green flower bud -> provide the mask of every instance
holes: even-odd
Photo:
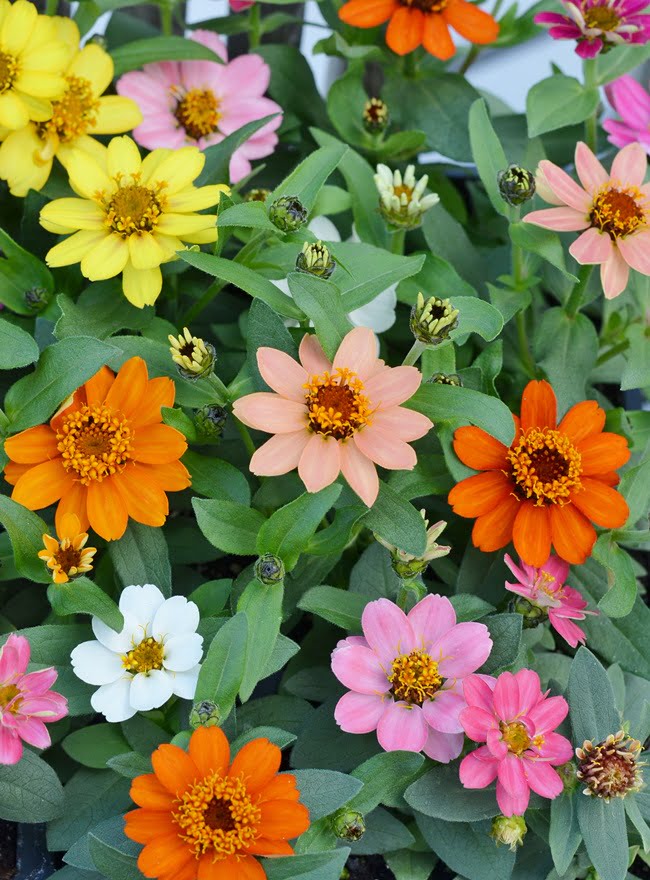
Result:
[[[267,198],[270,194],[271,190],[263,188],[255,188],[250,190],[245,194],[244,199],[245,202],[249,202],[256,201],[265,202]]]
[[[527,831],[526,822],[522,816],[515,816],[507,817],[500,815],[493,820],[490,834],[495,841],[497,845],[504,844],[509,846],[510,851],[514,852],[522,844]]]
[[[222,436],[228,414],[226,409],[219,405],[212,404],[204,406],[195,412],[194,422],[202,442],[219,442]]]
[[[189,718],[190,724],[193,729],[200,727],[210,727],[219,725],[221,718],[220,708],[213,701],[205,700],[195,704],[191,710]]]
[[[459,311],[453,307],[449,300],[436,297],[429,297],[426,301],[421,293],[418,293],[417,301],[412,309],[410,319],[410,328],[417,341],[429,345],[437,345],[448,338],[450,332],[458,326],[458,319]]]
[[[272,554],[264,554],[257,559],[254,568],[256,578],[262,583],[266,585],[271,585],[282,582],[285,576],[285,569],[283,561],[278,557]]]
[[[576,773],[576,768],[573,762],[570,761],[554,768],[560,776],[564,784],[564,792],[572,793],[578,786],[579,782]]]
[[[186,326],[178,337],[169,335],[171,359],[176,363],[180,375],[184,378],[191,380],[197,380],[211,375],[216,359],[216,352],[214,346],[200,338],[192,335]]]
[[[287,233],[296,231],[306,223],[308,215],[307,211],[296,196],[284,196],[274,201],[269,209],[269,217],[274,225],[283,232]]]
[[[507,169],[499,172],[497,176],[497,181],[500,193],[503,199],[511,206],[518,206],[529,200],[534,196],[536,189],[535,177],[533,173],[522,167],[512,164]]]
[[[423,572],[431,561],[446,555],[451,552],[451,546],[440,545],[436,542],[448,524],[444,521],[439,521],[430,527],[423,508],[420,513],[424,521],[427,532],[427,543],[425,551],[422,557],[416,557],[391,544],[380,536],[374,533],[375,539],[391,553],[391,562],[394,572],[403,580],[410,580]]]
[[[398,169],[393,172],[384,164],[378,164],[374,178],[380,199],[379,209],[388,226],[395,230],[406,229],[414,229],[420,226],[424,213],[439,202],[439,196],[434,193],[424,195],[428,181],[428,174],[416,181],[414,165],[408,165],[403,177]]]
[[[533,604],[523,597],[518,597],[510,603],[513,612],[520,614],[523,618],[523,624],[524,628],[534,628],[541,622],[547,621],[548,613],[546,609],[542,607]]]
[[[334,834],[339,838],[344,840],[353,842],[359,840],[365,832],[366,828],[363,815],[357,811],[342,808],[333,815],[331,824]]]
[[[343,867],[343,868],[340,875],[340,880],[350,880],[350,873],[347,867]]]
[[[365,102],[363,113],[363,123],[365,130],[372,134],[378,134],[386,130],[389,124],[390,120],[388,105],[380,98],[374,97]]]
[[[436,373],[427,381],[430,383],[448,385],[459,387],[462,387],[462,380],[458,375],[452,374]]]
[[[328,279],[332,274],[336,267],[336,263],[332,258],[328,249],[321,241],[314,243],[305,242],[303,248],[296,261],[296,271],[304,273],[311,274],[324,279]]]
[[[50,294],[44,287],[35,286],[25,291],[24,296],[25,303],[29,310],[33,312],[40,312],[47,306],[51,298]]]
[[[108,44],[106,39],[103,34],[93,34],[88,41],[89,43],[97,45],[106,51],[108,51]]]

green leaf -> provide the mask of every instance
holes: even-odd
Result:
[[[337,144],[330,146],[322,147],[310,154],[279,184],[267,200],[269,204],[283,196],[297,197],[309,213],[312,209],[321,188],[340,163],[348,148],[345,144]]]
[[[567,695],[570,708],[570,717],[575,743],[580,746],[586,740],[597,742],[602,741],[609,735],[617,732],[620,727],[620,720],[615,704],[614,696],[611,684],[603,667],[587,648],[580,647],[572,663],[568,684]]]
[[[626,880],[628,865],[628,844],[624,805],[622,800],[614,798],[607,804],[602,798],[577,796],[577,812],[579,825],[588,855],[601,880]]]
[[[50,584],[47,593],[50,604],[57,615],[62,616],[79,613],[95,616],[116,632],[120,632],[124,625],[124,619],[115,602],[96,584],[84,576],[62,584]]]
[[[88,835],[88,845],[93,862],[102,874],[110,880],[141,880],[142,876],[137,866],[137,857],[141,848],[138,844],[126,837],[124,833],[124,820],[121,815],[108,819],[92,829]]]
[[[298,604],[299,608],[317,615],[328,621],[353,633],[361,633],[361,615],[370,597],[326,585],[322,585],[311,588],[303,595]]]
[[[428,384],[421,387],[406,405],[410,408],[422,413],[436,423],[452,420],[465,424],[469,423],[481,428],[509,447],[514,437],[514,425],[512,414],[505,404],[498,399],[464,387],[447,386],[435,384]]]
[[[16,765],[4,765],[0,773],[0,816],[9,822],[30,823],[48,822],[55,819],[62,814],[64,803],[63,789],[56,773],[48,764],[30,750],[25,748],[21,759]]]
[[[370,758],[354,770],[351,775],[363,782],[363,789],[349,802],[349,808],[366,814],[372,811],[381,803],[391,804],[397,796],[402,794],[409,781],[420,769],[425,760],[421,754],[403,751],[392,752],[383,752]]]
[[[332,360],[344,337],[352,328],[344,307],[339,289],[334,283],[306,274],[291,272],[287,277],[289,288],[294,300],[300,308],[313,322],[318,337],[327,356]]]
[[[487,273],[483,259],[468,236],[464,227],[439,203],[426,212],[422,226],[422,232],[433,255],[451,265],[464,280],[477,290],[484,288]],[[441,293],[446,297],[450,291]]]
[[[629,45],[617,47],[617,51],[613,53],[600,53],[596,59],[596,84],[604,85],[635,69],[639,68],[650,56],[650,44],[646,43],[645,45]]]
[[[34,289],[44,291],[46,297],[54,291],[54,281],[48,268],[35,256],[18,245],[4,230],[0,228],[0,302],[17,314],[28,316],[33,316],[33,312],[26,300],[26,294]]]
[[[151,583],[158,587],[166,597],[171,596],[172,589],[171,576],[171,569],[167,544],[162,529],[144,525],[130,519],[127,528],[122,538],[109,543],[109,553],[117,575],[123,586]]]
[[[221,724],[227,718],[234,706],[236,697],[242,682],[248,639],[248,619],[246,614],[238,613],[222,626],[213,639],[200,671],[194,699],[195,703],[205,700],[210,700],[218,706]]]
[[[631,612],[637,597],[638,587],[633,562],[629,554],[618,546],[611,533],[605,532],[599,537],[594,546],[592,552],[593,557],[607,569],[608,574],[609,590],[599,602],[599,609],[610,617],[625,617]]]
[[[635,797],[627,797],[624,801],[625,812],[641,837],[643,850],[650,853],[650,828],[646,822],[640,810]]]
[[[348,543],[353,528],[365,512],[365,508],[360,504],[338,508],[335,512],[333,524],[315,533],[303,551],[311,555],[327,556],[343,552]]]
[[[269,218],[266,206],[258,201],[239,203],[229,206],[219,214],[218,224],[219,228],[234,228],[238,227],[263,230],[271,234],[281,234],[278,229]]]
[[[250,505],[250,488],[244,474],[228,462],[189,451],[183,455],[183,462],[189,470],[192,480],[192,489],[196,492],[209,498],[225,498],[240,504]]]
[[[566,270],[565,253],[562,242],[557,233],[523,221],[510,224],[509,229],[510,238],[514,244],[532,253],[536,254],[556,268],[569,280],[576,284],[578,279]]]
[[[415,843],[415,839],[405,824],[384,808],[378,807],[365,817],[366,823],[366,832],[360,840],[352,844],[352,850],[355,855],[374,855],[398,849],[410,847]]]
[[[279,857],[263,860],[262,863],[268,880],[339,880],[349,854],[349,848],[343,847],[331,852],[315,853],[285,857]]]
[[[431,853],[404,849],[384,855],[385,861],[397,880],[429,880],[432,869],[437,861],[436,857]]]
[[[155,63],[163,61],[206,60],[219,63],[223,63],[222,59],[209,48],[195,41],[178,36],[161,36],[129,42],[112,50],[111,54],[114,62],[114,77],[116,78],[128,71],[137,69],[148,63]]]
[[[509,880],[514,866],[515,854],[505,846],[497,847],[489,834],[492,825],[488,820],[470,824],[457,822],[451,823],[421,815],[416,816],[417,824],[427,843],[440,859],[451,869],[469,880]]]
[[[118,755],[130,752],[130,746],[122,734],[118,725],[106,723],[100,723],[77,730],[65,737],[61,744],[63,749],[72,759],[85,766],[96,769],[105,769],[108,760]]]
[[[534,336],[535,349],[538,362],[544,369],[557,397],[559,413],[565,412],[573,405],[585,399],[586,395],[585,382],[595,364],[598,354],[598,335],[591,321],[584,314],[570,316],[561,308],[552,308],[545,310]]]
[[[422,556],[426,549],[427,537],[423,518],[411,503],[406,500],[386,483],[380,481],[380,489],[379,494],[372,508],[362,518],[363,524],[382,538],[402,550],[415,556]]]
[[[106,765],[120,775],[132,780],[139,775],[147,774],[152,772],[151,759],[132,751],[114,755],[114,756],[107,759]]]
[[[224,552],[239,555],[256,555],[257,534],[265,521],[264,516],[258,511],[241,504],[221,499],[217,500],[192,498],[192,503],[200,530],[211,544]]]
[[[0,370],[9,370],[24,367],[38,360],[39,356],[39,348],[32,336],[20,327],[0,318]]]
[[[327,105],[328,113],[332,123],[343,140],[353,146],[369,149],[373,143],[373,138],[366,130],[363,124],[363,109],[368,97],[362,81],[364,70],[364,64],[357,62],[350,64],[346,72],[332,83],[327,94]]]
[[[621,390],[629,390],[639,388],[644,388],[650,385],[650,347],[647,329],[640,323],[633,323],[626,330],[626,335],[629,342],[629,349],[626,356],[626,364],[621,377]]]
[[[427,136],[424,131],[412,129],[391,134],[377,147],[375,154],[378,161],[396,163],[407,160],[423,150],[426,144]]]
[[[343,310],[347,313],[366,305],[391,286],[420,272],[424,264],[425,255],[404,256],[393,254],[387,251],[362,242],[342,242],[331,245],[332,254],[339,264],[334,277],[341,294]]]
[[[481,98],[472,104],[469,114],[469,132],[472,154],[482,181],[492,205],[498,213],[508,217],[510,213],[509,207],[500,194],[497,179],[499,172],[506,170],[509,164],[504,151],[491,123],[485,100]]]
[[[284,588],[282,583],[266,585],[254,578],[246,587],[238,602],[237,611],[245,613],[248,623],[248,636],[243,674],[238,694],[243,703],[248,700],[258,682],[264,677],[277,640],[282,619],[282,607]]]
[[[424,815],[450,822],[475,822],[497,816],[500,811],[496,800],[494,786],[479,791],[466,789],[459,780],[457,765],[442,765],[434,768],[418,779],[407,789],[404,796],[407,803],[416,810]]]
[[[456,613],[457,623],[463,622],[479,620],[494,611],[494,607],[488,603],[476,596],[465,594],[458,594],[449,598]]]
[[[155,314],[154,308],[150,306],[139,308],[135,307],[124,297],[120,278],[94,283],[83,291],[76,302],[62,294],[57,297],[57,303],[61,311],[61,316],[54,327],[54,334],[59,339],[84,335],[104,339],[121,330],[141,331],[150,324]]]
[[[231,754],[235,754],[246,744],[256,738],[266,738],[283,750],[293,743],[297,739],[297,735],[286,731],[276,727],[268,726],[261,726],[252,728],[239,736],[231,744]]]
[[[66,850],[88,831],[104,819],[125,811],[130,803],[129,791],[130,782],[109,770],[94,770],[85,768],[78,771],[69,779],[64,789],[64,808],[62,814],[49,824],[47,832],[48,847],[52,850]]]
[[[257,352],[260,347],[265,346],[283,351],[296,360],[298,359],[298,349],[284,322],[275,311],[260,299],[254,299],[248,312],[247,335],[247,363],[258,390],[271,390],[262,378],[257,365]]]
[[[196,187],[225,182],[230,179],[229,166],[232,155],[237,149],[279,114],[271,114],[259,119],[251,121],[225,137],[221,142],[208,147],[203,152],[205,159],[205,164],[201,173],[194,183]]]
[[[517,657],[521,643],[522,625],[522,617],[518,614],[497,614],[485,618],[484,622],[487,626],[494,644],[489,657],[481,668],[481,673],[493,674],[512,664]]]
[[[136,715],[121,724],[122,730],[129,744],[134,751],[148,758],[159,745],[170,741],[171,735],[151,720],[140,715]]]
[[[647,515],[650,502],[650,460],[647,459],[635,467],[626,469],[622,476],[618,490],[627,501],[630,511],[626,525],[627,529],[633,526]]]
[[[459,326],[450,333],[450,338],[454,340],[469,333],[476,333],[489,342],[496,338],[502,330],[504,322],[500,311],[489,303],[474,296],[451,296],[450,300],[453,306],[458,309],[460,313],[458,318]]]
[[[334,771],[305,769],[293,771],[300,794],[300,800],[309,810],[311,823],[334,812],[346,804],[359,793],[363,786],[363,782],[349,775]]]
[[[581,837],[577,815],[577,800],[581,798],[579,793],[572,797],[570,793],[565,793],[551,801],[550,812],[549,845],[556,871],[561,876],[565,874],[581,842]]]
[[[530,138],[571,125],[580,123],[596,111],[599,100],[598,88],[587,88],[575,78],[560,74],[556,74],[535,84],[527,94],[526,111],[528,123],[528,134]]]
[[[44,549],[42,535],[49,533],[50,529],[38,515],[3,495],[0,495],[0,522],[8,533],[12,546],[14,557],[14,563],[18,572],[25,578],[38,583],[50,583],[52,578],[43,561],[37,557],[38,552]]]

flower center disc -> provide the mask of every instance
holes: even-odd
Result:
[[[147,673],[153,670],[159,670],[163,668],[163,645],[151,637],[149,637],[140,642],[137,646],[122,657],[122,664],[127,671],[135,673]]]
[[[371,424],[370,417],[371,413],[369,401],[363,393],[363,384],[356,374],[345,368],[337,368],[335,375],[326,372],[319,376],[314,376],[306,386],[307,391],[306,398],[310,426],[314,432],[332,436],[338,440],[348,439],[361,427]]]
[[[612,239],[629,235],[647,225],[646,210],[643,204],[643,194],[635,187],[630,187],[623,189],[607,186],[595,196],[590,216],[591,222],[593,226],[610,235]]]
[[[52,117],[47,121],[38,125],[38,135],[44,138],[49,134],[56,136],[61,142],[67,142],[83,135],[96,124],[96,112],[100,103],[94,98],[91,86],[88,80],[70,75],[66,77],[67,89],[61,98],[53,104],[53,110]]]
[[[425,13],[438,13],[446,8],[448,0],[399,0],[401,5],[420,10]],[[396,194],[399,195],[398,188],[396,188]]]
[[[20,694],[20,690],[14,685],[6,685],[0,688],[0,710],[4,709]],[[21,700],[17,700],[9,710],[12,712],[17,712]]]
[[[620,20],[618,16],[612,8],[606,5],[592,7],[584,11],[584,18],[587,28],[592,29],[597,29],[603,31],[613,31],[618,27]]]
[[[197,140],[216,131],[222,115],[219,111],[219,101],[210,89],[192,89],[185,94],[178,104],[174,112],[174,116],[190,138]]]
[[[393,661],[391,674],[388,679],[392,686],[392,692],[395,698],[412,704],[421,705],[427,700],[432,698],[443,682],[442,676],[438,672],[438,664],[425,652],[417,650],[404,655],[400,655]]]
[[[509,751],[517,755],[520,755],[531,746],[531,740],[523,723],[514,721],[509,723],[500,722],[500,727],[502,735],[502,740],[507,744]]]
[[[72,545],[65,546],[63,541],[60,550],[54,556],[55,561],[62,571],[69,575],[74,570],[78,569],[82,562],[82,550],[76,550]]]
[[[15,78],[17,74],[17,63],[14,56],[4,52],[0,52],[0,95],[12,87]]]
[[[136,184],[130,184],[119,188],[110,201],[107,208],[106,225],[125,238],[134,233],[150,231],[155,227],[162,212],[162,206],[155,193],[148,187]]]
[[[57,448],[62,455],[63,465],[66,470],[75,472],[83,484],[87,486],[93,481],[100,482],[104,479],[122,471],[131,454],[132,433],[126,420],[114,415],[109,407],[84,405],[81,409],[65,417],[56,437],[58,442]]]
[[[534,499],[536,506],[541,506],[546,502],[562,504],[567,501],[572,490],[580,485],[581,457],[566,435],[554,430],[531,428],[523,434],[508,452],[508,458],[512,466],[511,474],[521,496]]]

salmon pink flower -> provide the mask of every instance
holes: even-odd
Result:
[[[555,39],[564,39],[577,40],[576,53],[583,58],[594,58],[602,51],[606,51],[617,45],[628,43],[633,44],[646,43],[650,37],[650,15],[638,14],[648,6],[647,0],[561,0],[567,15],[550,12],[538,13],[533,20],[538,24],[549,27],[549,35]]]
[[[521,561],[517,566],[507,553],[504,558],[505,563],[517,579],[516,583],[505,582],[506,589],[523,597],[532,605],[547,614],[552,627],[574,648],[580,643],[584,644],[587,638],[582,630],[573,620],[583,620],[587,614],[598,614],[598,612],[586,611],[587,603],[578,591],[565,584],[569,570],[569,564],[558,556],[551,555],[544,565],[537,568]]]
[[[581,187],[563,170],[548,160],[539,162],[539,172],[544,184],[541,190],[557,207],[529,213],[523,220],[541,227],[561,231],[582,231],[569,250],[579,264],[599,264],[601,268],[601,281],[605,297],[610,299],[619,295],[627,286],[630,267],[644,275],[650,275],[650,184],[643,185],[647,167],[646,151],[640,143],[630,143],[617,154],[608,173],[586,144],[579,142],[576,147],[575,162]]]
[[[554,767],[569,761],[573,754],[572,744],[554,730],[568,714],[568,704],[562,696],[551,697],[541,691],[539,676],[533,670],[523,669],[515,673],[505,672],[489,682],[486,677],[472,676],[464,680],[464,695],[468,706],[460,712],[460,721],[469,739],[486,744],[467,755],[460,764],[460,779],[466,789],[483,789],[497,779],[496,794],[499,807],[504,816],[523,815],[528,805],[531,790],[543,797],[553,799],[563,791],[563,782]]]
[[[51,740],[45,724],[57,721],[68,714],[68,706],[65,697],[50,690],[58,675],[57,671],[52,667],[30,673],[26,673],[30,657],[30,645],[26,638],[12,633],[0,651],[0,764],[12,765],[19,762],[23,753],[23,741],[42,750],[50,746]]]
[[[381,598],[366,605],[362,617],[363,637],[353,636],[339,642],[332,654],[332,670],[341,683],[351,689],[339,701],[335,710],[336,723],[347,733],[366,733],[376,730],[379,743],[385,751],[402,750],[424,753],[445,764],[459,756],[464,738],[459,717],[466,704],[463,694],[464,679],[485,663],[493,644],[486,625],[475,622],[456,623],[456,613],[448,598],[438,595],[428,595],[414,606],[407,616],[393,601]]]
[[[650,95],[636,79],[629,75],[624,75],[606,87],[607,97],[621,120],[607,119],[603,120],[603,127],[609,134],[609,141],[619,147],[623,147],[632,142],[637,141],[644,147],[646,153],[650,154]]]
[[[375,337],[370,328],[358,327],[350,331],[341,343],[331,364],[315,335],[305,335],[299,348],[300,364],[282,351],[262,346],[257,353],[257,362],[262,377],[275,393],[261,392],[248,395],[236,401],[233,408],[234,415],[248,426],[275,435],[255,452],[249,465],[254,474],[267,476],[284,474],[296,468],[308,492],[316,492],[333,483],[341,472],[351,487],[367,506],[373,506],[380,488],[375,464],[389,469],[411,470],[418,460],[409,442],[424,436],[433,425],[425,416],[400,406],[415,393],[421,382],[420,372],[411,366],[388,367],[377,357]]]

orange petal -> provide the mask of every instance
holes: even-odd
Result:
[[[298,836],[309,828],[309,813],[306,807],[299,803],[283,800],[265,802],[260,804],[261,818],[258,828],[262,837],[273,839],[291,839]]]
[[[489,552],[500,549],[509,543],[512,537],[512,532],[514,521],[519,509],[520,501],[511,494],[491,511],[477,518],[472,531],[472,539],[474,546],[485,552]]]
[[[130,794],[133,801],[140,806],[148,810],[159,811],[171,811],[173,807],[174,798],[159,780],[154,773],[142,775],[134,778],[131,785]]]
[[[629,460],[631,453],[627,444],[627,440],[621,435],[607,432],[603,432],[598,434],[589,436],[578,444],[578,450],[581,456],[581,471],[583,475],[590,475],[611,472],[621,467]]]
[[[87,514],[90,525],[95,532],[107,540],[116,540],[122,537],[126,529],[128,518],[126,505],[113,479],[109,477],[101,482],[92,481],[87,488]]]
[[[137,463],[138,471],[146,472],[151,475],[164,491],[179,491],[186,488],[191,485],[191,479],[187,468],[179,461],[176,461],[163,464],[157,464],[153,465]]]
[[[541,567],[548,561],[551,549],[551,523],[547,506],[535,506],[531,501],[524,501],[520,506],[513,527],[513,541],[518,554],[523,561],[532,566]]]
[[[136,412],[131,415],[131,423],[136,429],[149,424],[157,423],[162,420],[161,407],[173,407],[175,395],[175,386],[172,379],[165,377],[158,377],[148,381],[148,386]]]
[[[32,510],[36,510],[47,507],[60,499],[71,487],[73,479],[64,468],[61,459],[57,458],[32,467],[21,476],[15,485],[11,496],[13,500]]]
[[[159,837],[146,844],[139,856],[137,864],[144,875],[150,878],[158,878],[162,873],[169,872],[175,873],[184,870],[193,859],[193,854],[188,845],[181,840],[177,833]]]
[[[366,28],[374,27],[387,21],[398,7],[396,0],[350,0],[339,9],[339,18],[346,23],[355,27]]]
[[[85,393],[87,403],[91,406],[95,406],[103,404],[115,379],[115,375],[113,371],[104,365],[92,378],[85,383]]]
[[[260,863],[253,857],[246,856],[239,859],[237,865],[238,874],[230,874],[228,880],[267,880],[266,874]]]
[[[56,435],[48,425],[38,425],[6,439],[4,445],[6,454],[16,463],[40,463],[58,457],[60,453],[57,447]]]
[[[557,554],[571,564],[582,564],[591,553],[596,537],[595,530],[588,520],[575,505],[570,503],[562,506],[554,505],[550,506],[552,538],[552,542]]]
[[[620,478],[618,474],[614,472],[606,472],[608,473],[598,474],[597,479],[601,482],[611,487],[615,487],[620,483]]]
[[[187,753],[177,746],[170,744],[162,744],[152,753],[152,764],[156,775],[161,783],[168,791],[177,796],[182,795],[192,783],[200,777],[199,773],[195,764]]]
[[[280,799],[298,800],[300,796],[299,792],[296,786],[296,779],[294,775],[285,773],[274,777],[260,792],[260,801],[266,801]]]
[[[244,745],[234,759],[228,775],[233,776],[238,776],[242,773],[245,778],[248,791],[256,793],[266,786],[278,772],[281,761],[281,750],[267,739],[263,738],[258,738]]]
[[[65,493],[62,497],[58,505],[55,518],[55,525],[58,533],[60,536],[62,526],[63,518],[69,514],[75,514],[79,521],[79,526],[80,532],[86,532],[89,527],[89,521],[87,511],[87,487],[81,483],[73,480]]]
[[[171,813],[144,809],[136,809],[125,814],[125,834],[131,839],[144,844],[156,838],[178,832],[178,827],[172,822]]]
[[[435,57],[441,60],[447,60],[455,55],[456,48],[450,34],[449,29],[445,20],[441,14],[433,13],[425,15],[425,19],[422,42],[425,50]]]
[[[147,390],[148,374],[145,362],[139,357],[132,357],[122,365],[107,395],[105,404],[113,410],[120,412],[128,419],[138,410]]]
[[[247,851],[252,855],[270,856],[279,855],[293,855],[294,851],[290,844],[283,840],[271,840],[267,838],[259,838],[247,846]]]
[[[187,449],[187,444],[183,435],[176,429],[165,424],[151,424],[138,431],[133,446],[133,458],[140,462],[152,464],[162,464],[178,460]]]
[[[222,776],[226,774],[230,761],[230,749],[228,741],[222,730],[217,727],[206,728],[200,727],[193,732],[189,746],[189,753],[197,768],[200,776],[207,776],[217,772]]]
[[[594,401],[589,400],[578,403],[569,409],[559,424],[559,430],[568,436],[575,445],[587,437],[601,432],[605,424],[606,415],[604,410]]]
[[[71,540],[75,538],[81,533],[80,526],[80,521],[77,515],[72,512],[63,514],[60,518],[60,523],[57,527],[57,534],[60,540],[67,538]]]
[[[65,416],[81,408],[87,402],[85,385],[79,388],[68,398],[64,401],[52,417],[49,423],[52,430],[56,432]]]
[[[465,0],[452,0],[442,13],[447,22],[463,37],[472,43],[481,44],[487,44],[495,41],[499,33],[499,26],[496,20],[488,13]]]
[[[593,522],[604,528],[618,528],[624,525],[629,516],[629,507],[621,494],[598,479],[583,477],[581,481],[582,489],[572,492],[571,501],[581,512]]]
[[[126,507],[128,516],[133,519],[143,524],[155,527],[163,526],[170,508],[167,497],[155,478],[155,473],[147,470],[135,463],[131,463],[132,467],[128,465],[121,474],[114,475],[111,479],[118,490]]]
[[[20,464],[10,461],[5,465],[4,472],[4,479],[11,485],[15,485],[23,474],[27,473],[34,466],[31,464]]]
[[[196,880],[197,876],[197,866],[196,859],[193,857],[183,869],[159,874],[158,880]]]
[[[449,493],[448,500],[456,514],[463,517],[472,518],[488,513],[497,504],[509,495],[512,490],[512,482],[500,471],[487,471],[465,479],[455,486]]]
[[[240,868],[241,860],[234,856],[227,857],[213,862],[213,854],[207,853],[199,860],[197,875],[197,880],[244,880],[245,875]],[[266,880],[265,874],[263,880]]]
[[[472,426],[466,426],[457,429],[454,434],[453,446],[457,457],[466,465],[476,470],[501,470],[507,467],[507,447],[499,441],[480,428]]]
[[[555,394],[550,384],[544,380],[540,381],[533,380],[529,382],[523,392],[521,406],[521,427],[525,431],[533,427],[542,428],[547,427],[552,429],[556,428],[556,414],[557,406]]]
[[[413,51],[421,44],[424,30],[424,13],[415,7],[400,6],[392,15],[386,33],[386,43],[395,53],[402,56]]]

